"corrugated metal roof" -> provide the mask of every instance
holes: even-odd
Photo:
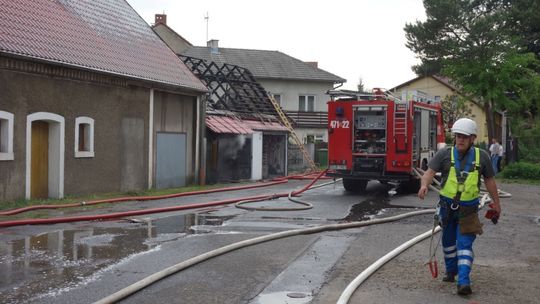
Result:
[[[225,48],[220,48],[217,54],[211,52],[211,48],[194,46],[187,49],[182,55],[203,59],[221,64],[227,63],[240,66],[246,68],[252,72],[255,77],[260,78],[287,79],[300,80],[323,81],[338,83],[347,81],[340,77],[285,54],[278,51]]]
[[[125,0],[95,0],[91,1],[75,0],[0,0],[0,53],[6,53],[103,72],[183,87],[206,92],[206,88],[200,81],[164,43]]]
[[[250,120],[243,120],[238,118],[234,118],[225,116],[211,115],[206,115],[206,126],[216,133],[223,134],[251,134],[255,131],[259,131],[288,132],[287,128],[276,122],[265,122]]]

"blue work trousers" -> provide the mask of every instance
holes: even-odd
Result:
[[[472,246],[476,236],[475,234],[461,234],[460,232],[458,220],[458,210],[452,210],[441,201],[440,212],[440,217],[443,227],[442,238],[443,252],[445,261],[446,273],[458,275],[458,285],[470,285],[470,279],[469,277],[474,257]]]
[[[491,156],[492,166],[495,174],[499,173],[498,172],[498,163],[500,156],[498,155],[493,155]]]

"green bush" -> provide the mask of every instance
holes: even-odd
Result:
[[[536,163],[540,162],[540,135],[531,135],[529,136],[522,136],[518,138],[518,143],[519,159],[526,162]]]
[[[513,163],[505,167],[501,174],[503,178],[514,179],[527,179],[540,180],[540,164],[529,163],[525,162],[516,162],[518,163]]]

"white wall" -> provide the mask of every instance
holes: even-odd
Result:
[[[301,140],[309,135],[321,135],[323,136],[323,140],[324,142],[328,142],[328,133],[327,128],[322,129],[310,128],[297,128],[299,129],[295,129],[295,131],[297,135]]]
[[[333,84],[329,82],[295,81],[296,80],[279,80],[257,79],[265,89],[273,94],[281,94],[281,104],[283,109],[289,111],[298,111],[298,99],[300,95],[315,95],[315,112],[327,112],[327,102],[331,98],[325,93],[329,90],[333,88]]]
[[[254,131],[252,135],[252,175],[251,180],[262,180],[262,174],[263,152],[263,136],[262,132],[258,131]]]

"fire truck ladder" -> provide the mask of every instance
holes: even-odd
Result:
[[[396,100],[395,102],[394,115],[394,139],[396,151],[398,153],[407,153],[407,146],[408,142],[407,135],[407,120],[408,106],[408,102],[400,102]]]
[[[296,133],[289,120],[283,111],[281,107],[271,94],[267,94],[271,102],[279,116],[281,120],[288,130],[291,136],[301,151],[305,160],[308,162],[310,168],[312,172],[318,171],[318,168],[307,152],[304,146],[299,138]]]

